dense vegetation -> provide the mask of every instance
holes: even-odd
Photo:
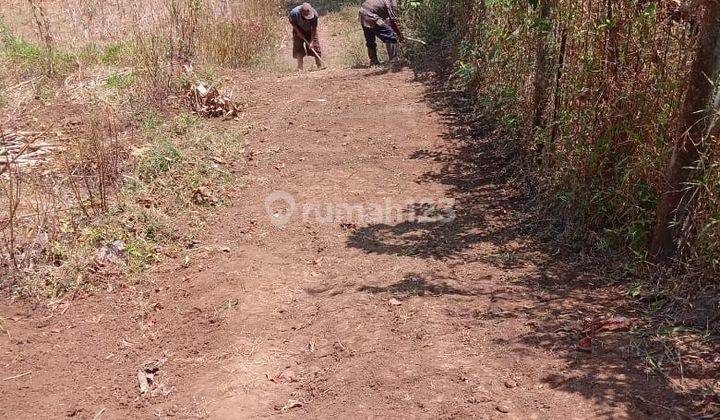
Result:
[[[406,3],[406,24],[429,41],[451,47],[457,59],[456,74],[477,97],[478,114],[492,115],[508,134],[519,157],[538,175],[539,187],[562,213],[566,234],[602,249],[628,250],[639,260],[682,260],[712,272],[720,268],[720,168],[713,101],[718,67],[718,4],[714,2],[627,0],[583,1],[549,0],[414,0]]]

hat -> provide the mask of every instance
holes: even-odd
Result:
[[[303,18],[308,19],[312,19],[315,15],[315,14],[314,10],[310,4],[306,2],[301,5],[301,14]]]

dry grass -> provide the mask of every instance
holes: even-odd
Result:
[[[344,63],[347,67],[354,68],[361,68],[369,65],[369,61],[368,54],[361,35],[359,23],[357,23],[357,16],[358,10],[357,6],[352,6],[348,5],[343,7],[337,15],[341,17],[341,19],[344,23],[338,29],[340,35],[344,40],[343,44],[344,58]],[[379,48],[378,52],[381,57],[384,53],[382,48]]]
[[[278,2],[259,0],[232,2],[208,0],[106,1],[76,1],[52,2],[9,0],[14,13],[0,13],[0,129],[14,132],[31,130],[36,141],[54,144],[50,158],[23,166],[3,163],[0,184],[0,287],[22,296],[57,297],[78,287],[109,287],[159,260],[166,250],[201,225],[206,209],[222,205],[226,187],[234,180],[233,172],[242,162],[243,137],[218,124],[182,112],[182,88],[190,79],[201,78],[214,84],[213,69],[217,66],[238,68],[261,62],[263,53],[272,51],[280,10]],[[176,228],[178,220],[190,221],[186,230]]]
[[[20,192],[14,203],[20,203],[14,216],[7,213],[9,206],[2,209],[0,219],[14,222],[4,230],[3,255],[0,262],[13,281],[4,283],[17,295],[57,297],[81,285],[109,287],[129,274],[137,274],[161,258],[164,248],[176,246],[202,226],[203,210],[222,205],[226,188],[235,182],[234,169],[241,165],[244,145],[241,135],[226,132],[222,122],[211,123],[189,114],[180,114],[168,120],[151,113],[138,118],[136,140],[118,138],[116,122],[92,116],[86,124],[87,136],[69,140],[60,157],[40,173],[17,171],[1,184],[6,192]],[[185,228],[179,230],[176,225],[180,220]]]

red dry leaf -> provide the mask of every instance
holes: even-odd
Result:
[[[612,316],[610,317],[600,317],[592,320],[588,319],[585,323],[584,332],[587,333],[610,332],[615,331],[628,330],[636,321],[636,319],[622,316]]]
[[[592,339],[589,337],[585,337],[579,341],[577,348],[580,351],[590,353],[592,352]]]

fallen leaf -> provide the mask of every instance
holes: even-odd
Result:
[[[580,351],[590,353],[592,352],[592,339],[589,337],[585,337],[579,341],[577,348]]]
[[[606,332],[626,330],[630,329],[630,327],[638,321],[634,318],[629,318],[622,316],[602,316],[592,319],[588,318],[584,320],[583,327],[583,332],[586,334],[590,334],[602,332]]]
[[[154,375],[146,373],[144,369],[140,369],[137,373],[137,377],[139,385],[141,395],[144,395],[148,393],[150,389],[150,384]]]
[[[394,306],[398,306],[402,305],[402,302],[394,298],[391,298],[388,302],[389,305]]]
[[[268,374],[266,375],[271,382],[279,384],[283,383],[296,382],[298,381],[298,379],[294,372],[290,369],[285,369],[285,370],[272,376]]]
[[[282,411],[287,411],[293,408],[298,408],[303,406],[303,404],[301,401],[290,399],[285,406],[282,407]]]
[[[502,404],[496,406],[496,410],[502,413],[509,413],[511,410],[509,406]]]

